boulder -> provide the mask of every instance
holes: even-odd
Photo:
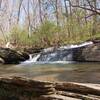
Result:
[[[75,51],[74,55],[75,53],[74,58],[76,61],[87,62],[100,62],[100,43],[98,42],[99,43],[95,43],[91,45],[84,47],[85,48],[80,48],[76,51]]]
[[[0,58],[3,59],[4,63],[9,64],[16,64],[22,62],[20,61],[25,61],[27,57],[28,60],[28,54],[26,58],[26,54],[24,53],[20,53],[14,50],[7,48],[0,48]]]
[[[100,62],[100,43],[95,43],[97,44],[94,44],[90,46],[89,45],[86,49],[85,47],[82,52],[82,56],[84,57],[85,61],[91,61],[96,62]]]
[[[0,63],[3,64],[6,62],[1,58],[0,59]]]
[[[18,51],[18,54],[19,52],[22,56],[23,57],[27,60],[29,59],[29,53],[22,51]]]
[[[84,62],[85,62],[85,59],[83,55],[82,54],[82,53],[84,49],[84,48],[88,48],[86,47],[79,47],[81,48],[77,48],[73,49],[73,61]]]
[[[26,52],[30,54],[39,53],[44,49],[42,48],[24,48],[24,52]]]

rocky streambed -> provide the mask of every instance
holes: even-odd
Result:
[[[95,41],[97,40],[91,42],[94,42],[91,44],[86,43],[89,45],[80,44],[82,45],[72,45],[72,47],[68,46],[56,47],[55,49],[55,47],[44,49],[29,49],[25,48],[23,51],[19,51],[13,50],[9,48],[0,48],[0,61],[1,63],[10,64],[17,64],[21,62],[25,61],[29,59],[29,54],[32,53],[30,54],[35,55],[37,52],[37,54],[41,54],[37,60],[38,61],[64,61],[62,60],[67,61],[71,61],[86,62],[100,62],[100,41]]]

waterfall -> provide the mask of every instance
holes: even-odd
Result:
[[[30,56],[30,59],[24,62],[25,63],[36,63],[40,62],[45,63],[58,63],[61,62],[59,63],[64,62],[64,63],[67,62],[67,63],[75,60],[73,60],[73,55],[75,54],[72,54],[76,51],[78,50],[76,49],[80,49],[79,48],[87,46],[93,44],[92,42],[87,42],[77,45],[62,46],[58,48],[55,48],[53,47],[45,49],[40,53],[34,56],[32,54],[28,56]]]
[[[38,54],[32,58],[32,62],[36,62],[40,56],[42,54]]]
[[[38,54],[33,57],[33,55],[31,53],[29,56],[29,60],[28,60],[24,62],[21,63],[24,64],[32,63],[36,62],[38,58],[39,58],[41,54]]]
[[[33,57],[32,56],[34,55],[30,54],[29,57],[30,62],[31,61]]]

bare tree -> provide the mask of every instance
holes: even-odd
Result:
[[[96,34],[96,29],[97,17],[96,10],[97,12],[97,0],[93,0],[94,6],[94,12],[95,10],[93,17],[93,26],[92,35]]]
[[[40,20],[41,24],[43,22],[42,17],[42,9],[41,4],[41,0],[38,0],[39,8],[39,12]]]
[[[71,4],[73,3],[71,1],[70,3],[72,7],[77,7],[83,9],[85,9],[92,12],[98,14],[96,15],[100,15],[100,9],[92,9],[92,7],[94,8],[96,7],[93,7],[93,5],[89,5],[90,7],[86,7],[78,5]],[[90,1],[88,0],[87,1],[90,3]],[[95,3],[95,2],[94,1],[94,3]]]
[[[68,8],[66,2],[68,0],[64,0],[65,9],[66,13],[66,17],[68,17]]]
[[[21,9],[22,4],[23,0],[20,0],[19,3],[18,12],[17,23],[18,25],[19,22]]]
[[[58,13],[59,15],[58,10],[58,0],[56,0],[55,3],[56,10],[56,14],[57,26],[59,26],[59,18]]]
[[[30,39],[31,35],[31,27],[30,14],[30,0],[28,0],[27,8],[28,10],[28,36]]]
[[[1,9],[2,0],[0,0],[0,7]]]

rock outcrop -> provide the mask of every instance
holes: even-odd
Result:
[[[26,53],[20,53],[14,50],[7,48],[0,48],[0,60],[1,58],[0,62],[2,63],[9,64],[16,64],[22,62],[20,61],[24,61],[28,59],[29,59],[29,55]]]
[[[90,42],[85,42],[81,44],[77,45],[62,46],[60,47],[55,48],[53,47],[45,49],[42,51],[38,59],[37,60],[41,62],[47,62],[62,61],[86,61],[86,60],[83,54],[85,48],[87,48],[93,45],[93,42],[89,41]]]
[[[23,51],[19,51],[18,53],[18,51],[7,48],[0,48],[0,63],[13,64],[17,64],[28,59],[29,59],[29,54],[33,54],[33,55],[37,54],[41,54],[40,55],[37,60],[38,61],[42,62],[41,61],[45,62],[44,61],[48,62],[61,61],[71,61],[86,62],[100,62],[100,41],[98,40],[92,40],[93,44],[90,43],[89,45],[87,41],[87,45],[85,44],[84,46],[84,43],[79,45],[65,46],[60,47],[56,48],[52,47],[54,48],[41,49],[43,48],[37,49],[24,49]]]
[[[58,82],[54,83],[50,82],[37,81],[30,79],[15,77],[13,78],[0,78],[0,100],[100,100],[100,85],[94,84],[90,84],[74,83],[70,82],[60,83],[56,83]]]
[[[24,48],[24,52],[26,52],[30,54],[35,54],[36,52],[36,54],[41,52],[43,49],[44,48]]]
[[[85,62],[100,62],[100,43],[94,43],[94,44],[87,46],[83,48],[78,48],[80,49],[76,51],[75,55],[75,59],[76,61]]]

